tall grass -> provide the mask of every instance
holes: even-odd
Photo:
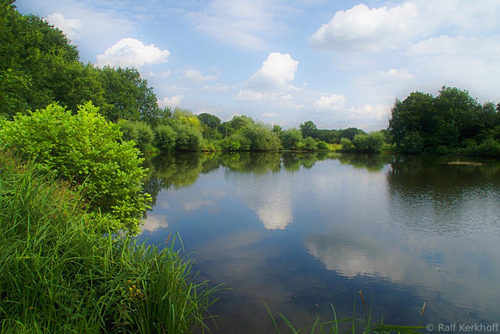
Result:
[[[36,172],[33,164],[22,165],[10,156],[0,152],[0,333],[191,333],[195,330],[206,330],[205,322],[211,318],[208,308],[215,300],[212,295],[219,287],[209,288],[208,282],[193,283],[192,262],[185,259],[175,247],[175,239],[162,250],[139,243],[131,237],[102,236],[95,230],[97,216],[89,217],[82,209],[81,197],[64,184]]]
[[[425,302],[420,311],[420,317],[417,326],[391,325],[383,324],[383,317],[379,324],[373,323],[373,304],[370,308],[366,303],[363,294],[359,291],[360,296],[364,313],[364,319],[355,318],[356,308],[356,302],[354,302],[352,318],[348,318],[338,319],[335,308],[331,305],[333,318],[331,320],[321,321],[321,316],[316,318],[313,324],[307,327],[301,327],[297,328],[287,317],[282,314],[278,314],[277,321],[268,306],[264,303],[267,310],[272,319],[276,334],[292,333],[294,334],[305,333],[316,334],[365,333],[380,333],[378,334],[395,333],[422,334],[420,331],[426,328],[420,324],[425,310]],[[339,324],[344,323],[348,329],[343,331],[339,330]]]

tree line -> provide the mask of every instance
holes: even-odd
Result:
[[[301,124],[299,129],[284,130],[278,125],[270,126],[246,116],[235,116],[230,121],[222,122],[217,116],[205,113],[196,116],[188,110],[168,107],[160,108],[153,90],[134,68],[97,67],[80,62],[78,50],[61,31],[37,16],[20,14],[10,0],[1,3],[0,28],[3,32],[0,50],[0,103],[2,107],[0,115],[11,121],[17,113],[26,114],[31,110],[41,110],[55,102],[76,114],[78,107],[90,101],[106,119],[119,124],[126,140],[133,140],[141,150],[166,152],[174,150],[179,151],[221,150],[234,151],[257,150],[327,150],[327,143],[340,143],[341,138],[353,139],[356,134],[365,134],[362,130],[352,128],[345,130],[318,130],[312,121]]]
[[[195,115],[190,110],[168,107],[160,108],[154,91],[135,68],[98,67],[80,62],[78,50],[62,32],[37,16],[20,14],[11,1],[3,1],[0,7],[0,28],[2,32],[0,48],[0,106],[0,116],[11,121],[17,113],[26,114],[31,110],[40,110],[55,102],[76,114],[79,106],[90,101],[107,120],[119,124],[125,140],[133,140],[142,152],[196,151],[302,150],[309,151],[334,149],[346,152],[377,152],[385,150],[407,153],[415,153],[489,155],[496,156],[500,154],[499,142],[500,104],[495,106],[492,102],[480,104],[465,91],[455,88],[443,87],[437,97],[419,92],[411,93],[404,101],[396,100],[393,107],[388,129],[369,134],[358,128],[339,129],[320,129],[311,121],[303,122],[299,127],[284,130],[278,125],[268,125],[247,116],[234,116],[231,120],[224,122],[216,116],[206,113]]]
[[[437,96],[420,92],[412,92],[404,101],[396,100],[391,110],[391,116],[388,129],[393,141],[397,146],[397,150],[406,153],[457,154],[491,156],[500,156],[500,103],[496,105],[490,101],[482,104],[470,96],[469,92],[457,88],[443,87]]]

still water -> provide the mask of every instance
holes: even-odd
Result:
[[[264,301],[274,314],[282,313],[298,327],[312,324],[317,316],[322,315],[322,320],[332,320],[331,304],[340,318],[352,317],[353,306],[356,301],[356,317],[364,318],[358,293],[361,289],[369,305],[373,303],[373,314],[378,322],[383,314],[384,324],[417,325],[420,308],[427,302],[422,324],[490,324],[500,322],[500,162],[492,160],[481,166],[449,165],[450,158],[428,158],[409,156],[319,154],[236,154],[188,154],[171,156],[150,161],[151,177],[146,186],[156,201],[146,220],[140,238],[151,244],[162,244],[171,232],[180,232],[187,253],[196,252],[195,270],[200,270],[199,280],[209,280],[214,284],[222,283],[233,289],[219,292],[220,299],[211,311],[218,316],[216,333],[273,333],[272,321],[264,305]]]

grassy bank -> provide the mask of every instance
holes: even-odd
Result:
[[[209,289],[207,282],[196,284],[192,281],[191,262],[184,259],[174,247],[174,239],[169,246],[161,250],[156,247],[148,247],[127,236],[122,237],[104,236],[93,228],[98,225],[95,216],[90,217],[84,212],[81,197],[66,185],[36,171],[33,164],[22,165],[10,156],[0,152],[0,333],[188,333],[204,327],[204,323],[209,317],[208,308],[214,300],[211,294],[217,289]]]

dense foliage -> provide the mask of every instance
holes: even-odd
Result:
[[[13,121],[5,121],[0,131],[0,141],[3,149],[10,149],[22,155],[25,160],[36,159],[41,170],[52,172],[75,184],[87,200],[92,211],[103,214],[108,219],[106,223],[112,231],[124,229],[134,233],[138,231],[139,221],[148,205],[149,195],[142,193],[142,180],[146,171],[140,166],[143,160],[139,157],[139,152],[132,141],[122,141],[119,126],[108,121],[98,113],[98,109],[88,102],[79,108],[76,115],[58,105],[50,105],[46,108],[26,115],[18,114]]]
[[[480,104],[466,92],[456,88],[442,87],[437,97],[419,92],[412,93],[403,101],[397,100],[392,108],[392,114],[389,123],[389,130],[399,150],[408,153],[419,153],[423,152],[443,154],[450,153],[461,153],[471,155],[483,155],[498,156],[500,152],[500,104],[495,108],[494,104],[490,102]]]
[[[191,261],[183,259],[172,243],[161,250],[156,247],[147,247],[128,235],[120,238],[103,237],[97,217],[87,214],[83,211],[80,195],[69,188],[67,183],[54,181],[52,177],[42,172],[32,163],[25,165],[5,153],[0,153],[0,275],[0,328],[2,333],[190,333],[204,326],[204,321],[209,315],[207,309],[214,300],[211,295],[217,288],[209,290],[206,282],[196,283],[192,282]]]

